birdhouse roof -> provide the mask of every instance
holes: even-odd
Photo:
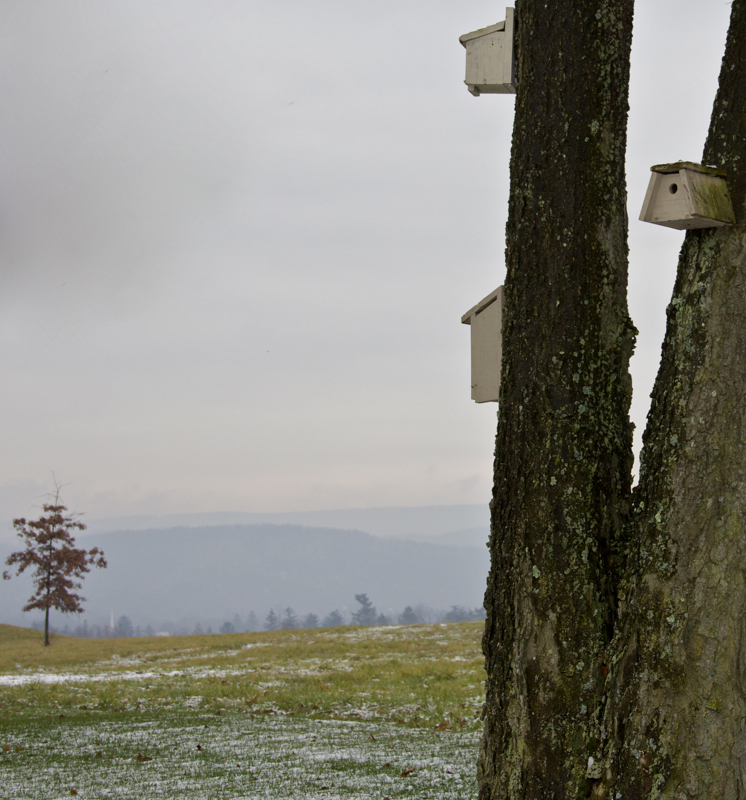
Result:
[[[474,40],[488,35],[497,32],[505,30],[505,21],[501,21],[491,26],[477,30],[473,32],[467,33],[459,37],[459,40],[465,48],[468,41]]]
[[[686,169],[701,173],[727,177],[726,171],[713,166],[708,166],[686,161],[679,161],[679,162],[657,165],[651,167],[651,171],[664,174],[677,173],[682,169]]]
[[[500,286],[474,306],[462,316],[461,320],[463,324],[471,324],[472,317],[479,313],[496,301],[503,287]]]

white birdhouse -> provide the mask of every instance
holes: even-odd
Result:
[[[651,167],[652,174],[639,220],[682,230],[718,227],[735,224],[735,219],[724,171],[690,162],[671,163]]]
[[[477,403],[490,402],[497,402],[499,398],[502,352],[502,314],[504,303],[503,286],[500,286],[461,317],[461,322],[471,326],[471,396]]]
[[[466,83],[469,91],[475,96],[485,93],[516,93],[514,41],[514,8],[506,8],[506,19],[492,26],[462,35],[459,40],[466,49]]]

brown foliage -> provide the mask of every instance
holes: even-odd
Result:
[[[89,550],[76,548],[72,531],[85,530],[86,526],[75,518],[61,502],[57,493],[53,501],[42,506],[43,514],[39,519],[28,521],[24,518],[14,519],[13,526],[24,542],[25,549],[11,554],[6,561],[7,566],[16,568],[16,575],[20,575],[29,567],[33,568],[34,593],[22,611],[45,610],[45,644],[49,643],[48,630],[49,610],[53,608],[63,613],[82,613],[84,598],[74,592],[82,586],[80,581],[92,566],[104,568],[107,564],[103,552],[96,548]],[[12,578],[11,571],[6,570],[2,575],[5,580]]]

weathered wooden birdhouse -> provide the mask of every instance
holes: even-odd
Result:
[[[640,220],[681,230],[717,227],[735,224],[735,218],[725,178],[725,171],[689,162],[677,162],[672,164],[656,165],[651,168],[652,174],[640,216]]]
[[[477,403],[490,402],[497,402],[499,398],[502,352],[502,314],[504,303],[503,286],[500,286],[462,316],[461,322],[471,326],[471,396]]]
[[[514,38],[514,8],[506,8],[506,19],[494,25],[462,35],[459,40],[466,49],[466,83],[469,91],[475,96],[485,93],[516,93]]]

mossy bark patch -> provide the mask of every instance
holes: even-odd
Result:
[[[630,587],[612,657],[612,671],[604,734],[608,746],[603,793],[627,799],[743,798],[746,785],[746,684],[746,456],[746,114],[746,2],[735,0],[716,101],[703,160],[725,169],[734,201],[735,227],[687,232],[668,315],[668,324],[642,452],[640,482],[635,494],[636,546],[631,563]]]
[[[511,165],[511,194],[507,231],[503,361],[490,541],[492,565],[485,602],[488,614],[483,642],[488,676],[485,730],[479,757],[480,798],[585,797],[597,775],[593,759],[599,755],[599,730],[608,648],[616,617],[616,587],[624,568],[629,510],[632,429],[628,417],[631,388],[627,367],[636,335],[626,307],[627,255],[624,168],[632,2],[519,0],[516,6],[518,88]]]

